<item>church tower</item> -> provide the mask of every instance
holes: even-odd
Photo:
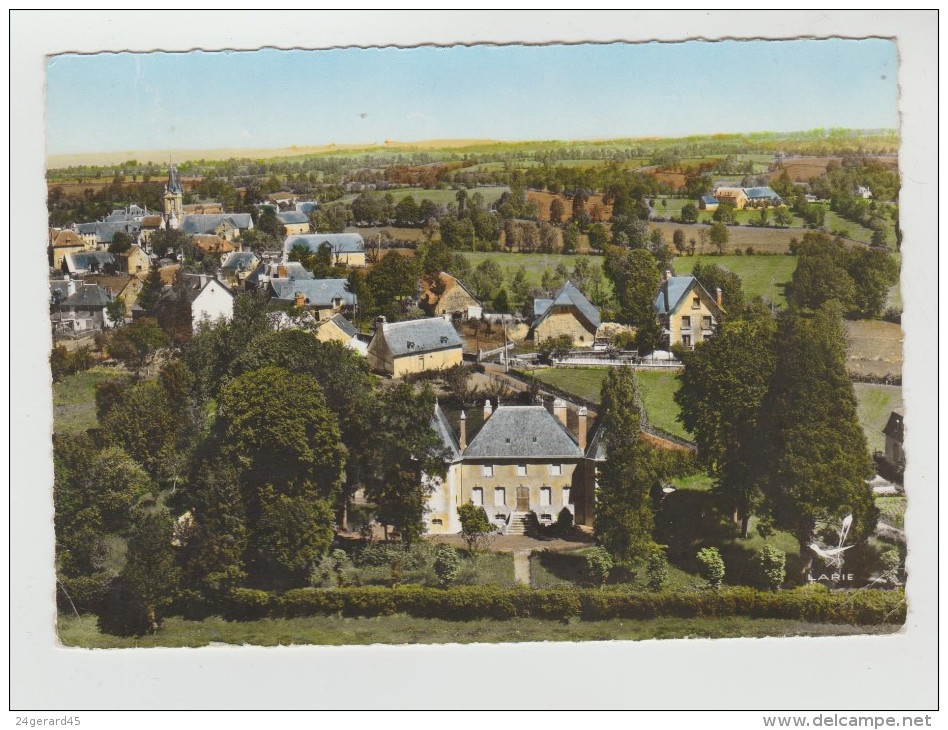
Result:
[[[169,229],[176,229],[183,217],[183,190],[178,173],[174,165],[169,165],[169,174],[168,181],[165,185],[163,199],[164,205],[164,216],[166,224]]]

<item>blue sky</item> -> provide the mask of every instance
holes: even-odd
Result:
[[[554,46],[482,46],[442,48],[120,54],[54,57],[47,66],[48,154],[129,150],[249,148],[460,138],[487,138],[508,140],[678,136],[719,132],[792,131],[825,127],[898,128],[898,63],[895,42],[878,40],[742,41]]]

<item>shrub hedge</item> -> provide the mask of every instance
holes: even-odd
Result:
[[[393,589],[382,587],[350,587],[335,589],[296,589],[280,594],[248,589],[235,590],[225,613],[226,618],[242,619],[336,615],[351,617],[369,617],[404,614],[416,617],[455,620],[491,619],[498,620],[528,617],[565,621],[575,617],[590,621],[618,618],[643,619],[663,616],[684,618],[740,615],[756,618],[779,618],[828,623],[867,624],[904,621],[906,610],[903,591],[864,590],[835,592],[809,588],[770,592],[741,587],[691,592],[635,592],[622,589],[610,590],[563,588],[537,590],[491,586],[460,586],[444,589],[415,586],[401,586]]]

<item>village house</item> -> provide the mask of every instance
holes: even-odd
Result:
[[[717,288],[715,298],[711,296],[694,276],[672,276],[670,272],[666,271],[653,303],[654,310],[662,327],[666,346],[671,347],[678,345],[688,348],[693,348],[695,344],[711,337],[724,314],[721,290]]]
[[[114,300],[121,298],[125,308],[125,317],[131,317],[133,309],[144,286],[143,277],[121,273],[112,275],[98,274],[91,274],[83,278],[84,283],[96,284],[108,291]]]
[[[249,274],[244,281],[244,285],[247,290],[255,290],[264,287],[273,279],[287,279],[296,280],[313,279],[314,275],[299,262],[270,262],[264,261]]]
[[[358,332],[352,323],[341,314],[335,314],[320,323],[315,333],[317,339],[322,342],[338,342],[358,352],[364,356],[367,356],[367,343],[358,338]]]
[[[287,210],[293,207],[299,199],[299,195],[291,192],[284,191],[268,194],[268,200],[278,206],[280,210]]]
[[[357,303],[356,295],[347,289],[347,279],[303,279],[271,278],[267,285],[273,301],[291,304],[296,307],[315,311],[320,320],[328,319],[335,314],[354,309]]]
[[[245,231],[254,228],[250,213],[231,213],[229,214],[201,214],[185,215],[180,224],[180,230],[187,234],[193,235],[204,234],[210,234],[226,240],[232,242],[236,239]]]
[[[426,371],[447,369],[462,363],[462,342],[453,325],[444,318],[439,317],[391,323],[387,323],[384,317],[380,317],[376,324],[375,334],[369,344],[367,355],[372,370],[395,377]]]
[[[308,234],[310,224],[308,215],[304,213],[293,210],[289,211],[276,212],[276,216],[280,223],[284,226],[287,235],[293,235]]]
[[[480,318],[483,312],[483,308],[481,303],[459,279],[445,272],[440,272],[436,275],[423,277],[420,284],[421,291],[419,305],[429,316],[437,316],[448,315],[457,319],[463,319]]]
[[[562,510],[569,511],[577,524],[592,525],[592,492],[589,488],[586,443],[588,420],[586,408],[579,409],[575,434],[567,427],[567,402],[556,398],[550,410],[543,406],[499,406],[494,410],[489,400],[484,403],[484,424],[467,444],[467,415],[461,412],[457,437],[441,408],[436,405],[432,426],[447,451],[447,472],[445,478],[432,480],[426,522],[429,534],[459,533],[458,505],[469,503],[483,507],[490,521],[506,534],[523,534],[528,513],[534,513],[541,524],[553,524]]]
[[[241,251],[222,255],[219,279],[232,287],[242,288],[246,279],[260,264],[260,260],[252,251]]]
[[[564,335],[568,335],[572,339],[573,347],[592,347],[600,324],[600,311],[568,280],[552,299],[535,299],[534,304],[534,319],[528,337],[538,343]]]
[[[138,245],[132,245],[125,254],[115,254],[116,267],[117,271],[132,275],[145,275],[150,271],[151,261],[147,253]]]
[[[699,200],[699,208],[705,210],[716,210],[720,204],[730,204],[736,209],[741,210],[747,208],[758,208],[784,205],[783,200],[773,189],[768,186],[750,187],[746,188],[722,186],[717,188],[712,196],[702,196]]]
[[[114,325],[106,309],[113,300],[111,293],[98,285],[82,282],[68,281],[51,284],[52,303],[51,310],[51,319],[54,335],[61,336],[95,332]]]
[[[69,254],[82,252],[92,248],[87,241],[81,238],[76,231],[69,229],[60,229],[50,228],[50,242],[48,250],[50,267],[62,270],[63,258]]]
[[[366,263],[366,252],[364,240],[360,234],[356,233],[328,234],[322,233],[290,235],[284,240],[283,251],[283,257],[286,262],[294,246],[303,246],[312,254],[318,253],[324,245],[328,246],[332,254],[332,264],[350,267],[364,267]]]
[[[192,237],[193,245],[202,252],[208,254],[224,254],[233,252],[239,250],[239,246],[213,234],[197,234]]]
[[[228,321],[233,317],[234,295],[227,285],[212,276],[201,274],[180,273],[175,284],[164,291],[155,306],[155,316],[163,330],[176,342],[186,341],[203,326],[212,326],[220,321]]]
[[[746,206],[748,199],[747,195],[743,188],[737,187],[719,187],[713,192],[713,197],[717,200],[719,205],[724,204],[732,205],[736,209],[742,209]]]

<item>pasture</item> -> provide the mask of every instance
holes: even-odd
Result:
[[[68,376],[58,383],[53,383],[53,410],[54,432],[59,433],[79,433],[98,426],[95,403],[95,389],[100,383],[128,377],[128,372],[97,367]]]
[[[676,257],[674,261],[675,273],[679,275],[690,274],[698,261],[704,264],[715,264],[740,276],[746,297],[760,296],[769,301],[774,301],[777,306],[785,306],[786,300],[783,285],[789,282],[796,267],[797,256],[745,256],[728,255],[722,256],[698,256],[692,257]]]
[[[902,407],[903,403],[901,386],[887,385],[880,385],[868,383],[853,383],[857,398],[859,418],[869,443],[870,451],[882,450],[884,445],[884,439],[882,431],[888,420],[891,411]]]
[[[900,377],[902,372],[903,352],[902,344],[903,334],[900,325],[878,320],[846,320],[844,323],[849,344],[847,366],[850,371],[857,375],[880,377],[887,376]]]

